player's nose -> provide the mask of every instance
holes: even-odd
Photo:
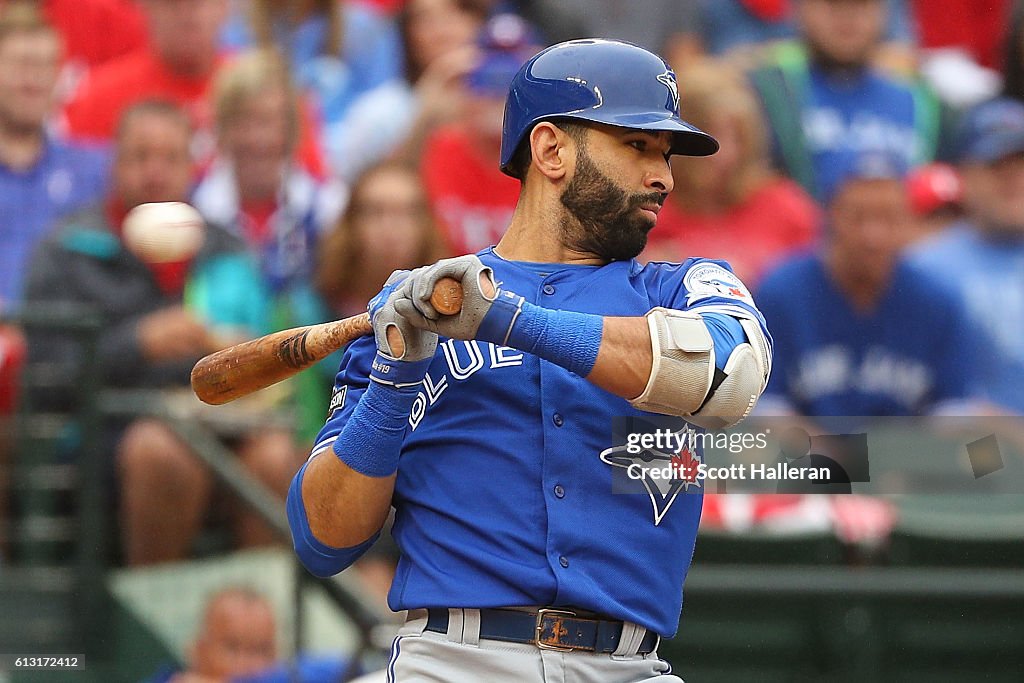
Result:
[[[651,167],[646,174],[645,181],[645,188],[666,194],[672,191],[674,187],[674,182],[669,161],[663,158],[659,161],[654,161]]]

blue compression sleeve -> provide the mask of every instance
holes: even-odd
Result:
[[[308,460],[293,478],[287,497],[286,509],[295,551],[303,565],[315,576],[325,578],[338,573],[349,566],[370,548],[379,536],[379,532],[363,543],[349,548],[333,548],[322,543],[315,538],[309,526],[305,507],[301,493],[302,483],[305,471],[308,465]]]
[[[739,345],[748,341],[745,332],[737,319],[729,315],[715,312],[706,312],[701,315],[712,338],[715,351],[715,366],[724,371],[724,366],[735,348]]]
[[[420,387],[419,383],[398,388],[371,382],[332,447],[334,454],[343,462],[355,471],[370,477],[384,477],[392,475],[397,470],[400,451],[408,425],[410,410]]]
[[[479,339],[522,350],[559,365],[582,377],[589,375],[596,361],[603,332],[603,318],[598,315],[549,309],[526,302],[523,298],[510,292],[501,292],[482,321],[478,333]]]

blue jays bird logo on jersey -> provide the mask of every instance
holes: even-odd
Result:
[[[649,497],[653,507],[655,527],[659,525],[681,492],[686,493],[691,487],[702,488],[702,480],[699,473],[703,459],[698,450],[695,429],[687,423],[683,428],[671,434],[669,441],[679,447],[656,449],[645,449],[638,453],[630,453],[626,444],[618,445],[604,450],[600,455],[602,461],[612,466],[625,469],[628,478],[641,484]]]
[[[679,112],[680,99],[676,77],[673,70],[669,69],[657,76],[657,80],[667,87],[670,93],[673,111]]]

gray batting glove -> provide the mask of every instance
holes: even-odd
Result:
[[[493,278],[493,271],[484,265],[476,255],[468,255],[442,260],[424,270],[418,269],[410,274],[398,288],[394,302],[396,311],[414,326],[454,339],[470,340],[475,338],[484,317],[490,309],[498,291]],[[444,316],[434,308],[430,301],[434,287],[441,278],[452,277],[461,283],[463,294],[462,307],[458,314]]]
[[[402,270],[393,272],[380,293],[371,300],[368,307],[378,351],[391,360],[414,362],[433,357],[438,341],[437,334],[412,325],[407,318],[396,311],[395,302],[399,295],[399,290],[406,280],[426,268],[421,268],[411,272]],[[397,349],[393,349],[389,341],[387,331],[391,328],[396,329],[401,336],[404,347],[403,353],[397,355]]]

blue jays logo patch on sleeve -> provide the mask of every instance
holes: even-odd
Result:
[[[718,264],[704,262],[696,264],[689,269],[684,277],[684,282],[687,292],[687,304],[690,305],[699,300],[715,297],[732,299],[752,304],[752,298],[746,287],[736,275]]]

